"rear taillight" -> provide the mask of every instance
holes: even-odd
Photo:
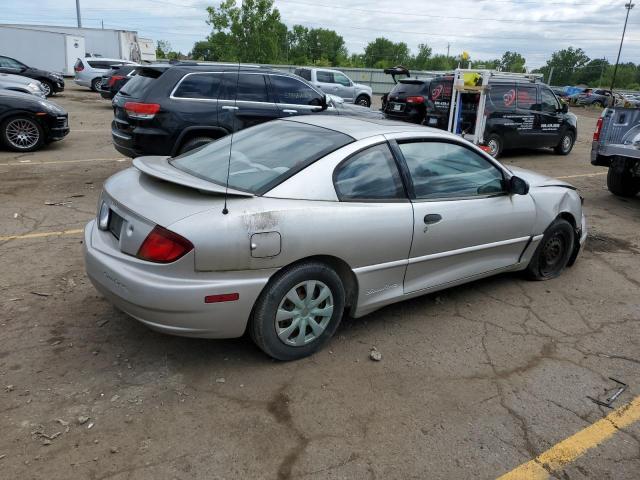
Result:
[[[192,243],[183,237],[160,226],[156,225],[143,242],[136,256],[140,259],[157,263],[169,263],[177,260],[189,252],[194,248]]]
[[[406,102],[409,103],[420,104],[424,103],[425,100],[423,96],[409,96],[406,98]]]
[[[114,85],[116,81],[122,80],[124,77],[125,76],[118,75],[114,75],[110,77],[107,85],[110,87]]]
[[[593,135],[593,141],[599,141],[601,131],[603,123],[603,119],[601,116],[597,121],[596,128]]]
[[[155,115],[160,109],[160,105],[153,103],[125,102],[124,109],[129,117],[137,119],[152,119]]]
[[[74,66],[74,71],[76,72],[80,72],[84,70],[84,65],[81,63]]]

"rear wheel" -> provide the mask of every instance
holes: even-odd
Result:
[[[503,147],[503,143],[501,137],[496,134],[490,134],[487,139],[486,144],[488,148],[488,152],[492,157],[497,158],[501,155]]]
[[[640,178],[634,177],[628,168],[620,169],[613,166],[608,170],[607,179],[607,184],[609,191],[615,195],[622,197],[634,197],[640,190]]]
[[[183,154],[189,151],[211,142],[215,139],[214,138],[202,136],[196,137],[189,140],[184,143],[179,150],[179,154]]]
[[[573,251],[575,235],[574,229],[568,221],[558,218],[548,227],[529,264],[526,270],[527,275],[532,279],[537,280],[546,280],[554,278],[560,275],[567,265]]]
[[[562,137],[558,145],[554,149],[554,153],[561,155],[568,155],[571,151],[574,145],[575,139],[573,132],[566,132]]]
[[[91,90],[96,91],[96,92],[100,89],[102,82],[102,78],[96,78],[92,80],[91,85]]]
[[[32,118],[27,116],[20,116],[7,119],[0,126],[0,135],[3,142],[9,149],[21,152],[28,152],[36,150],[42,146],[45,140],[44,131],[40,124]]]
[[[316,352],[333,336],[342,318],[345,300],[345,292],[340,278],[334,270],[323,264],[314,262],[295,265],[280,272],[272,279],[256,302],[249,330],[254,341],[266,354],[278,360],[288,361],[303,358]]]
[[[371,101],[369,97],[365,95],[361,95],[356,98],[355,104],[363,106],[369,108],[371,105]]]

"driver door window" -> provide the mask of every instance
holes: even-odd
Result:
[[[437,142],[423,142],[418,141],[398,144],[406,162],[413,184],[416,199],[427,200],[473,197],[501,194],[505,192],[503,175],[500,169],[484,158],[469,149],[457,144]]]
[[[270,75],[269,77],[272,88],[278,103],[283,104],[318,107],[322,105],[323,96],[303,82],[294,78],[280,75]]]
[[[549,89],[543,88],[541,91],[541,96],[542,110],[546,112],[555,113],[560,110],[560,106],[555,96]]]

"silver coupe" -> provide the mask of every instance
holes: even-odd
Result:
[[[556,277],[576,259],[587,234],[581,196],[570,184],[518,168],[507,168],[467,141],[439,130],[382,120],[329,116],[308,116],[271,121],[239,132],[177,157],[138,157],[131,167],[108,178],[99,202],[97,218],[86,225],[84,248],[87,274],[97,289],[117,307],[154,330],[177,335],[213,338],[240,337],[247,329],[256,343],[267,354],[279,360],[294,360],[314,353],[334,334],[344,314],[360,317],[389,304],[502,272],[523,270],[530,278],[542,280]]]

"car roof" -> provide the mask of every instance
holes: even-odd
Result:
[[[211,71],[250,72],[275,73],[290,76],[294,76],[291,73],[268,67],[264,67],[253,65],[243,65],[224,63],[196,64],[178,64],[173,64],[172,69],[187,72],[207,72]]]
[[[281,120],[312,125],[336,131],[347,135],[357,140],[379,135],[408,132],[409,133],[428,133],[437,135],[443,137],[456,137],[447,132],[437,129],[409,123],[383,119],[374,119],[344,116],[322,115],[305,115],[303,116],[291,117]]]
[[[136,63],[128,60],[114,58],[100,57],[85,57],[81,59],[87,61],[110,61],[121,62],[123,65],[134,64]]]

